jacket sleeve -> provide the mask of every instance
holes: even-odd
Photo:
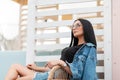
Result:
[[[90,48],[89,52],[85,51],[82,51],[84,52],[80,55],[76,55],[78,56],[74,58],[73,62],[69,64],[68,62],[68,64],[72,73],[72,75],[71,79],[74,80],[97,80],[96,71],[96,59],[97,61],[96,56],[96,50],[93,46],[92,48]],[[87,54],[88,52],[88,55],[86,56],[82,54]]]
[[[80,56],[76,57],[72,63],[68,63],[69,66],[72,73],[72,77],[70,77],[74,80],[81,80],[83,73],[85,63],[86,59],[86,56],[82,55],[78,55]]]
[[[88,59],[87,57],[86,62],[83,75],[83,79],[81,80],[97,80],[96,67],[97,58],[96,57],[96,49],[93,47],[92,47],[89,52]]]

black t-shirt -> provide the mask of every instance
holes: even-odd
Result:
[[[62,50],[61,57],[60,59],[64,61],[66,61],[70,63],[72,62],[75,54],[79,48],[82,48],[80,47],[84,44],[80,44],[82,45],[79,45],[71,47],[67,47]]]

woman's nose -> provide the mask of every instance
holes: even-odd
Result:
[[[75,28],[77,27],[72,27],[73,30],[77,29]]]

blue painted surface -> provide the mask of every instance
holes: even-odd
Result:
[[[4,78],[9,68],[12,64],[17,64],[15,63],[25,65],[26,56],[26,52],[24,51],[0,51],[0,80],[4,80]]]

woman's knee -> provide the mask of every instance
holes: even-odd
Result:
[[[15,68],[13,69],[18,68],[23,65],[19,64],[13,64],[12,63],[11,68]]]

